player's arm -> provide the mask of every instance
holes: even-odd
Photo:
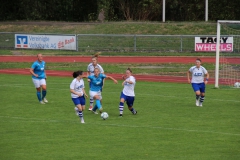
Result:
[[[104,88],[105,79],[103,79],[103,83],[102,88]],[[105,72],[101,73],[104,74],[104,73]]]
[[[45,81],[47,78],[47,76],[45,68],[46,68],[46,64],[44,68],[45,76]]]
[[[29,68],[31,69],[29,70],[32,75],[36,77],[38,77],[38,75],[34,73],[33,69],[34,70],[33,68]]]
[[[86,78],[90,75],[90,71],[87,72],[87,77],[83,77]],[[88,83],[89,82],[92,80],[88,79]]]
[[[124,83],[126,83],[133,84],[134,82],[130,80],[125,80]]]
[[[187,75],[188,83],[191,83],[190,77],[190,73],[192,72],[188,71],[187,70]]]
[[[112,81],[116,84],[119,82],[117,80],[110,76],[106,76],[107,80],[108,79],[114,80]]]
[[[84,96],[88,98],[88,95],[86,93],[84,88],[81,90],[83,90]]]
[[[206,79],[204,83],[207,84],[209,79],[209,73],[204,74],[206,75]]]

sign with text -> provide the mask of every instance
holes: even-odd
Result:
[[[15,34],[15,48],[34,49],[40,49],[67,50],[76,50],[76,35],[40,35],[22,34]]]
[[[214,37],[195,37],[195,51],[200,52],[216,52],[216,39],[218,38]],[[220,37],[220,47],[219,45],[220,50],[218,51],[223,52],[232,52],[233,50],[233,37]]]

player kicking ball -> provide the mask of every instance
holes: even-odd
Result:
[[[126,102],[128,106],[128,108],[132,113],[132,114],[136,115],[137,113],[137,112],[133,107],[133,105],[135,97],[134,89],[136,82],[135,77],[132,76],[132,71],[129,67],[126,71],[126,75],[124,77],[123,75],[124,82],[122,84],[124,87],[122,92],[121,93],[120,98],[119,109],[120,115],[118,116],[122,117],[123,116],[124,102]]]
[[[202,66],[201,65],[201,61],[200,59],[196,59],[195,66],[193,66],[189,69],[187,73],[188,83],[191,83],[192,85],[192,87],[196,95],[196,106],[202,107],[203,101],[204,103],[205,95],[205,86],[208,82],[209,76],[208,71]],[[190,81],[190,74],[192,74],[192,78]],[[206,74],[206,79],[204,82],[204,78]]]

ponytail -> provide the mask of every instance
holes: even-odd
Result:
[[[83,72],[81,71],[75,71],[77,72],[73,72],[72,76],[73,74],[73,78],[75,78],[79,76],[80,74],[81,76]]]

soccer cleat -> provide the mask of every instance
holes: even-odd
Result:
[[[199,106],[199,100],[196,100],[196,106]]]
[[[199,103],[199,107],[202,107],[202,103],[200,101]]]
[[[137,113],[137,111],[135,111],[134,115],[138,114]]]
[[[85,123],[84,119],[81,119],[81,123]]]
[[[91,105],[88,110],[88,111],[92,111],[92,107],[93,108]]]
[[[78,116],[78,108],[76,106],[74,109],[77,116]]]
[[[100,115],[103,111],[103,108],[102,107],[99,109]]]
[[[40,104],[46,104],[42,101],[40,101]]]
[[[45,97],[43,100],[44,103],[48,103],[48,101]]]
[[[92,110],[92,111],[94,114],[98,114],[96,111]]]
[[[123,114],[120,114],[119,117],[123,117]]]

